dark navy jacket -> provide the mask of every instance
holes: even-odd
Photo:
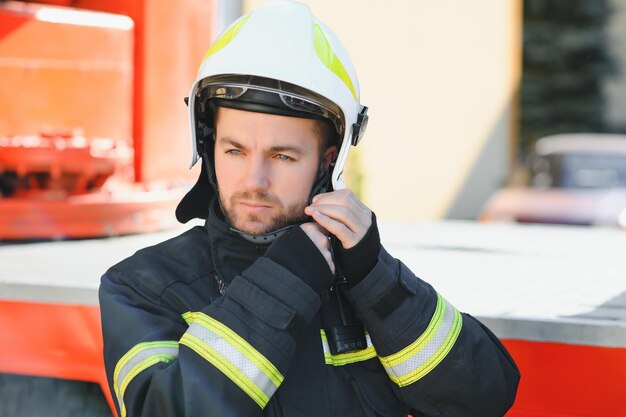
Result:
[[[348,297],[368,331],[368,348],[356,352],[334,355],[330,353],[319,318],[320,296],[289,270],[261,253],[229,282],[223,296],[220,292],[211,245],[219,245],[203,227],[196,227],[173,239],[142,250],[109,269],[102,279],[100,291],[105,361],[109,382],[120,416],[201,416],[205,417],[292,416],[349,416],[498,417],[503,416],[513,403],[519,378],[517,367],[498,339],[473,317],[460,313],[428,284],[415,276],[405,265],[382,250],[375,266],[364,279],[348,291]]]

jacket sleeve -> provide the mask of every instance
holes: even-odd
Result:
[[[230,283],[225,294],[199,311],[181,315],[163,304],[157,294],[151,295],[136,279],[130,280],[128,271],[112,268],[103,276],[99,292],[103,331],[105,364],[110,387],[120,417],[133,416],[206,416],[259,416],[282,381],[295,350],[297,336],[316,313],[320,303],[318,294],[297,277],[269,258],[262,257]]]
[[[437,416],[456,417],[502,417],[513,403],[520,375],[515,363],[499,340],[478,321],[469,315],[461,313],[427,283],[419,279],[401,262],[393,258],[382,248],[377,263],[369,274],[359,283],[348,291],[348,295],[369,333],[379,358],[385,369],[399,398],[414,411],[413,416],[433,417]]]

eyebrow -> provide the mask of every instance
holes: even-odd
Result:
[[[245,146],[244,146],[235,140],[229,137],[219,137],[216,142],[221,145],[226,144],[230,145],[239,149],[245,149]]]
[[[303,151],[300,147],[294,146],[274,146],[270,148],[270,151],[275,152],[289,152],[294,153],[299,155],[303,153]]]
[[[289,145],[276,145],[278,146],[273,146],[268,150],[271,152],[291,152],[300,155],[304,153],[304,151],[301,147],[297,146]],[[227,137],[219,137],[217,141],[220,144],[228,144],[238,149],[247,150],[246,146],[243,145],[234,139],[230,137],[226,136]]]

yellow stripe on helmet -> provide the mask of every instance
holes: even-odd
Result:
[[[227,45],[234,39],[250,17],[250,14],[242,17],[237,21],[225,32],[214,42],[203,58],[202,63],[204,63],[209,57],[225,47]]]
[[[316,23],[313,24],[313,36],[314,48],[318,57],[323,64],[340,78],[348,88],[357,102],[358,100],[356,90],[348,73],[343,64],[334,52],[326,37],[321,27]]]

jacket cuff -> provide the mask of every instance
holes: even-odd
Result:
[[[257,318],[276,329],[289,331],[295,339],[305,324],[309,323],[319,309],[321,302],[319,295],[301,280],[285,268],[266,257],[260,257],[248,268],[241,275],[236,277],[227,288],[224,294],[225,298],[231,299],[249,311]]]
[[[347,290],[347,296],[370,333],[380,354],[384,356],[397,351],[414,340],[411,335],[419,335],[426,329],[437,301],[437,292],[427,283],[414,276],[406,266],[393,258],[382,248],[377,263],[369,274],[358,284]]]
[[[277,239],[268,249],[265,256],[283,267],[299,278],[318,294],[327,289],[331,286],[334,277],[325,259],[317,247],[300,226],[291,229]]]
[[[372,270],[377,262],[381,247],[381,244],[375,215],[372,211],[372,223],[363,238],[354,246],[345,250],[339,241],[335,239],[334,252],[336,262],[347,279],[347,284],[348,288],[352,288],[364,279]]]

